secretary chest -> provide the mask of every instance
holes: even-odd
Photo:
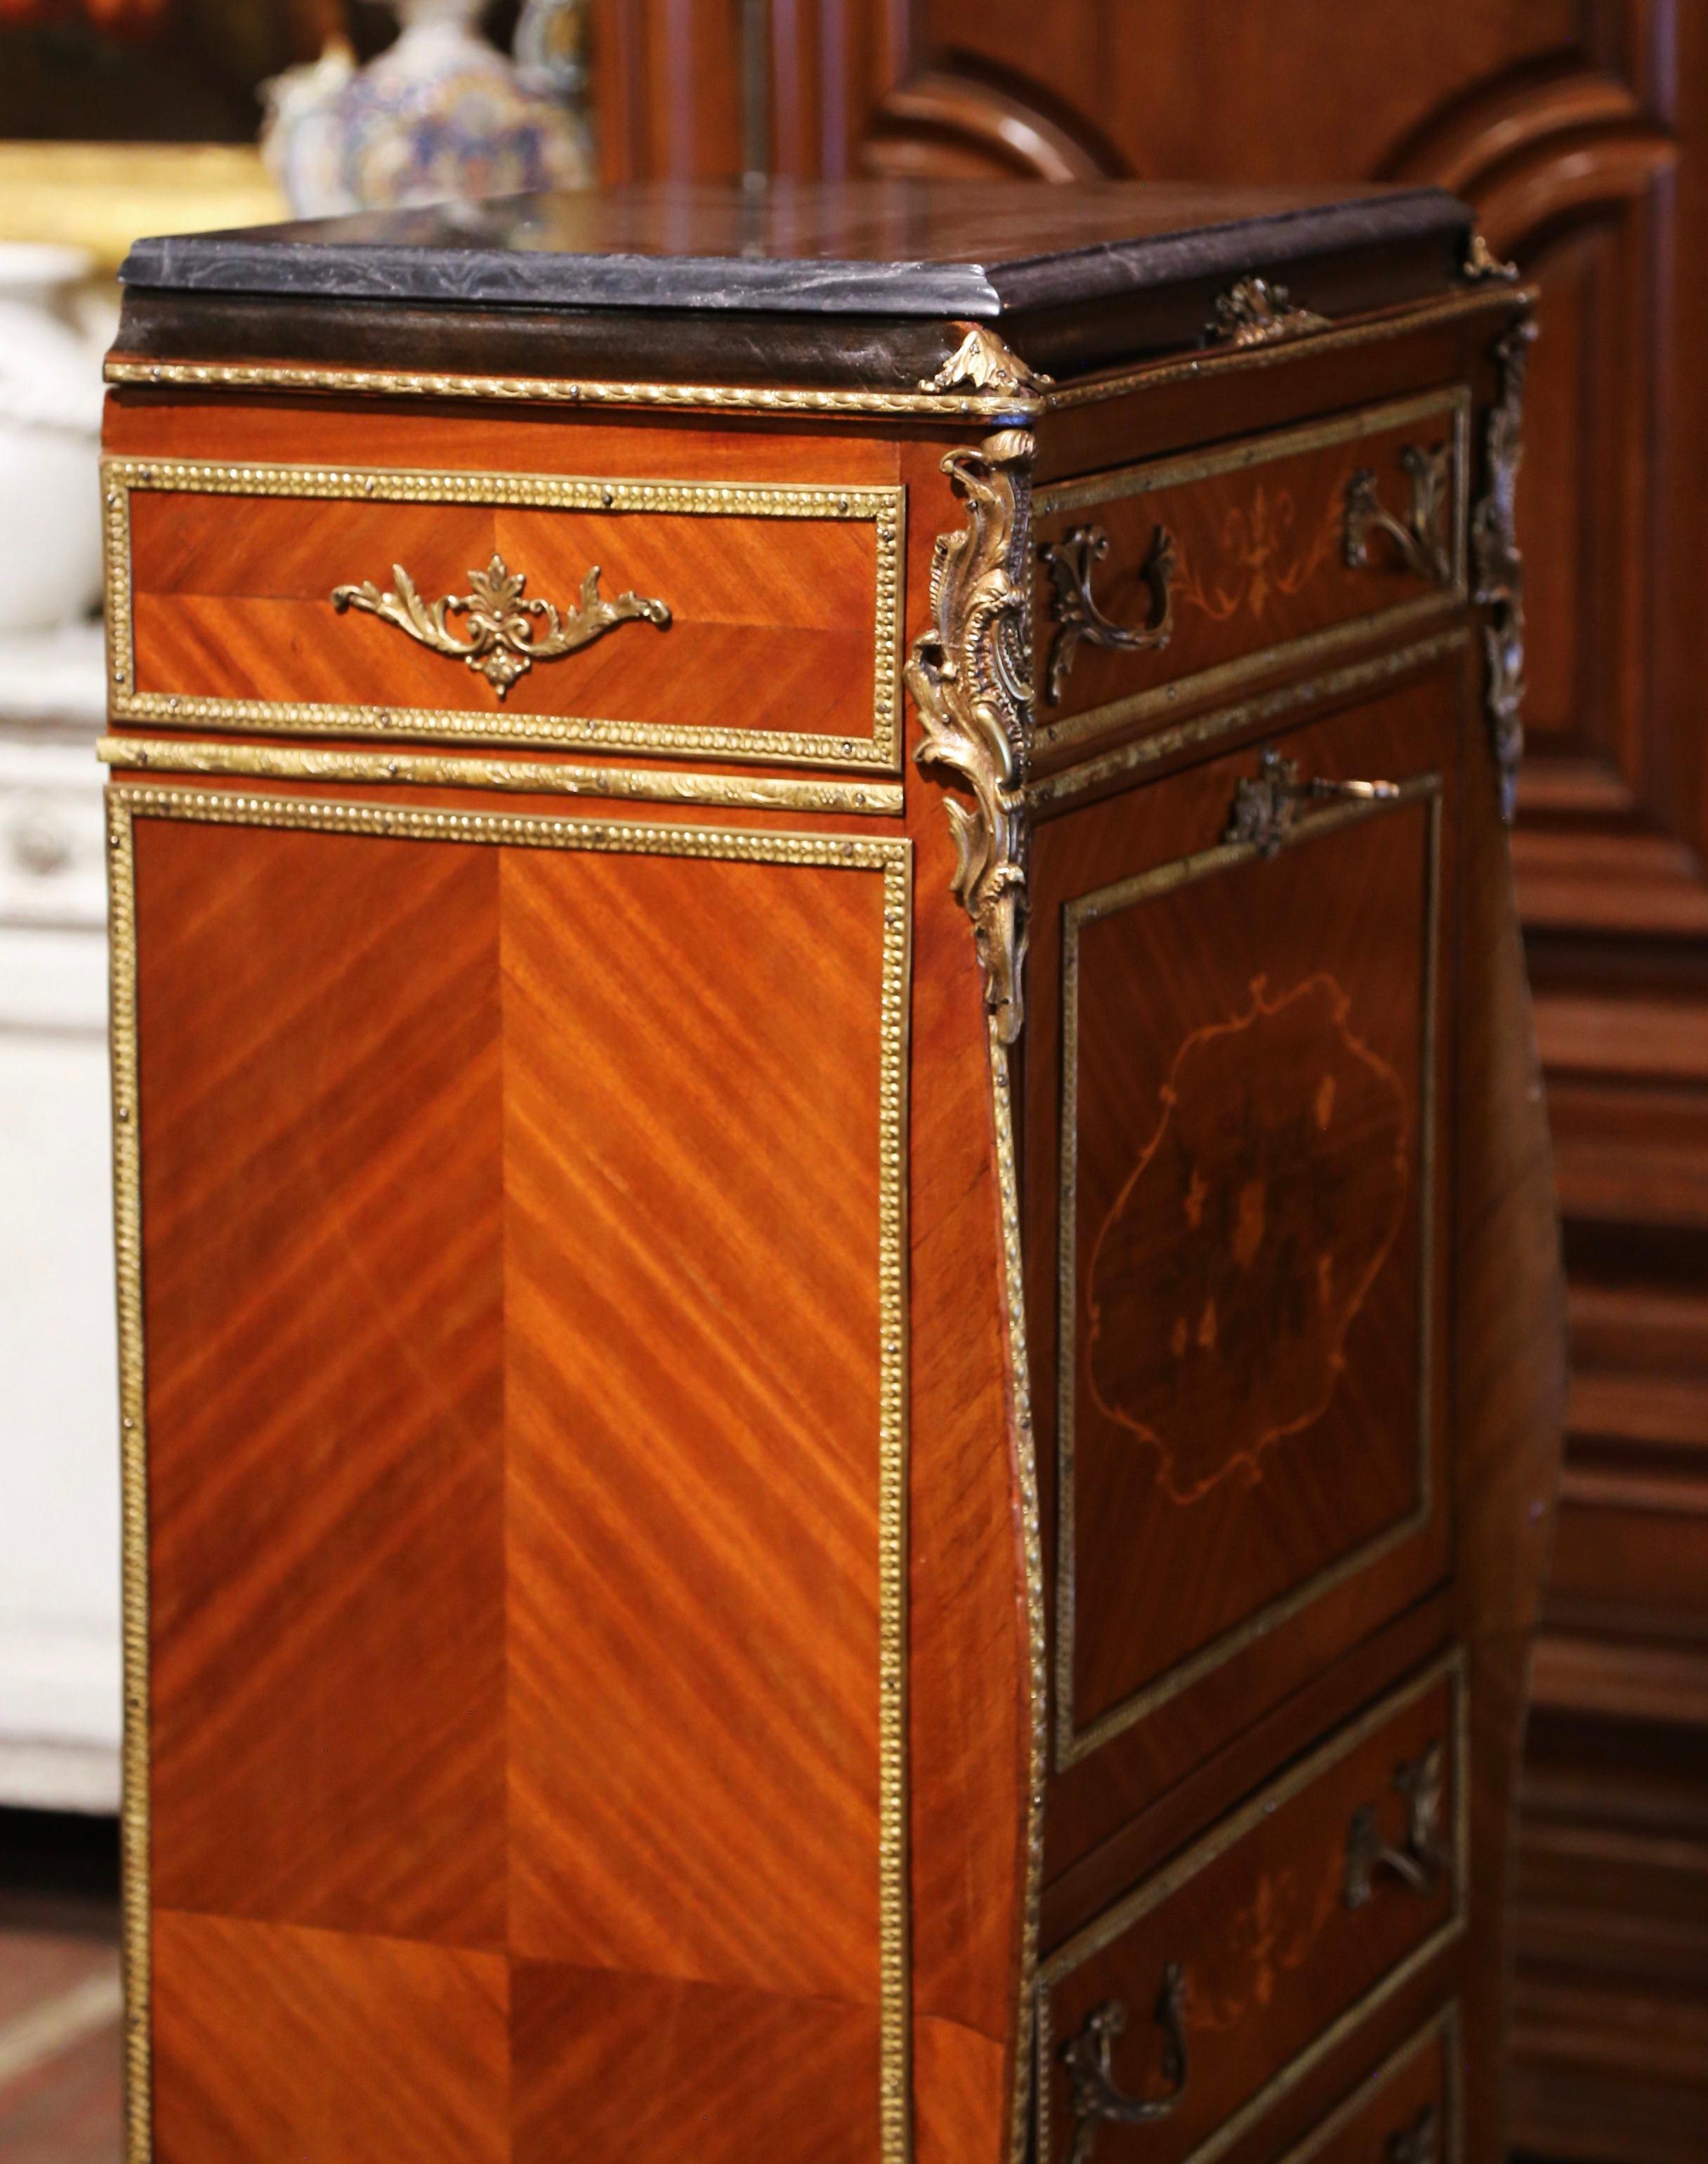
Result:
[[[132,255],[107,419],[115,1121],[126,1488],[129,2164],[1448,2164],[1498,2157],[1506,1817],[1558,1413],[1558,1242],[1503,832],[1518,749],[1524,617],[1513,520],[1528,301],[1436,192],[1327,195],[882,186],[625,191],[144,244]]]

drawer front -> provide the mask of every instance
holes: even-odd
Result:
[[[1150,1717],[1196,1685],[1214,1689],[1245,1720],[1445,1575],[1442,1070],[1450,1006],[1442,980],[1455,694],[1445,678],[1047,824],[1038,838],[1034,996],[1059,1012],[1057,1101],[1038,1064],[1033,1132],[1054,1132],[1055,1771],[1063,1774],[1135,1732],[1154,1774],[1175,1746]]]
[[[1469,395],[1461,386],[1385,404],[1266,437],[1041,488],[1035,497],[1038,549],[1035,579],[1039,745],[1065,750],[1241,685],[1453,610],[1465,601],[1465,520]]]
[[[1456,2001],[1390,2057],[1282,2159],[1282,2164],[1458,2164],[1463,2152],[1458,2013]]]
[[[1464,1929],[1466,1861],[1465,1715],[1462,1660],[1458,1657],[1394,1694],[1254,1799],[1180,1860],[1054,1952],[1042,1967],[1039,2016],[1039,2164],[1071,2157],[1074,2164],[1215,2164],[1375,2009]]]
[[[903,501],[901,491],[111,459],[105,466],[111,688],[116,720],[297,733],[563,745],[899,770],[899,586]]]

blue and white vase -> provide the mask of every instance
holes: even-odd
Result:
[[[476,30],[485,0],[392,0],[403,27],[395,43],[360,70],[347,45],[334,45],[312,66],[289,71],[270,85],[262,150],[292,210],[299,216],[321,216],[366,208],[399,207],[591,184],[596,169],[585,116],[531,76],[528,80]]]

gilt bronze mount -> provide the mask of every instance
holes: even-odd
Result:
[[[535,662],[557,659],[582,649],[624,622],[645,621],[664,629],[672,620],[665,602],[626,591],[610,601],[599,595],[600,566],[591,565],[583,578],[578,605],[565,614],[548,600],[524,596],[526,574],[512,573],[496,551],[485,570],[470,570],[470,593],[426,603],[402,565],[392,567],[397,591],[381,591],[371,581],[339,585],[331,593],[333,606],[340,614],[353,607],[373,614],[438,653],[461,659],[470,669],[486,678],[501,700]],[[453,612],[465,620],[461,633],[448,621]]]
[[[1070,2073],[1072,2108],[1078,2125],[1068,2164],[1088,2164],[1098,2129],[1102,2124],[1132,2125],[1156,2121],[1171,2114],[1185,2089],[1188,2070],[1185,2019],[1185,1978],[1180,1964],[1171,1962],[1165,1969],[1154,2018],[1163,2038],[1162,2071],[1169,2088],[1157,2097],[1142,2098],[1125,2093],[1116,2081],[1111,2061],[1114,2040],[1124,2031],[1127,2019],[1126,2006],[1116,1999],[1100,2004],[1088,2016],[1080,2031],[1064,2046],[1061,2056]]]
[[[1109,536],[1102,527],[1093,524],[1072,527],[1063,540],[1043,544],[1039,553],[1053,581],[1055,624],[1047,673],[1047,699],[1052,706],[1059,703],[1080,642],[1109,650],[1131,652],[1164,649],[1173,633],[1172,586],[1175,565],[1175,547],[1172,535],[1160,523],[1154,528],[1152,540],[1138,574],[1151,601],[1149,621],[1141,625],[1121,626],[1105,615],[1090,591],[1096,567],[1109,554]]]

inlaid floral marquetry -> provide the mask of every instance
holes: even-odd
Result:
[[[1344,649],[1437,625],[1466,599],[1469,407],[1462,390],[1429,391],[1198,452],[1040,486],[1034,496],[1038,547],[1032,605],[1038,626],[1038,749],[1045,754],[1168,717],[1287,669],[1318,668]]]
[[[1159,1481],[1176,1502],[1187,1503],[1227,1479],[1260,1479],[1266,1452],[1321,1416],[1343,1371],[1344,1337],[1397,1233],[1411,1175],[1406,1094],[1398,1075],[1358,1035],[1346,992],[1326,971],[1282,990],[1256,979],[1243,1011],[1192,1032],[1175,1053],[1157,1121],[1097,1235],[1090,1263],[1086,1356],[1090,1389],[1102,1412],[1157,1458]]]

